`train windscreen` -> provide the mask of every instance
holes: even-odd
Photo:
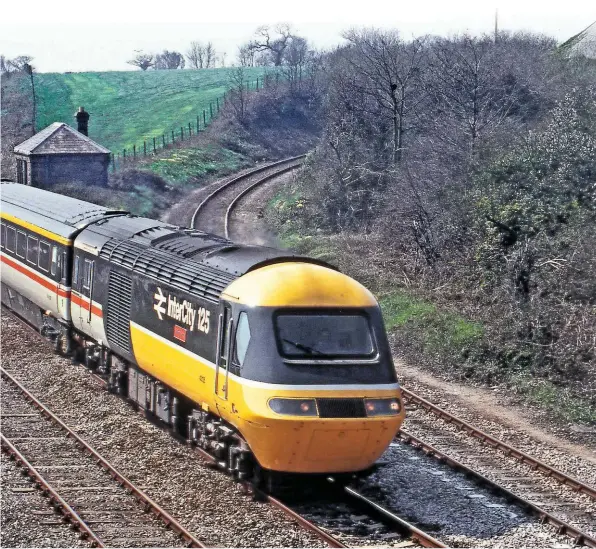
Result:
[[[375,354],[375,347],[368,320],[364,315],[354,314],[346,315],[313,313],[311,314],[278,314],[275,319],[276,331],[282,354],[287,358],[298,359],[355,358],[372,358]]]

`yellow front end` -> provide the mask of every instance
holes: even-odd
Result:
[[[299,473],[333,473],[361,471],[373,465],[394,438],[404,419],[403,408],[398,415],[360,418],[334,418],[324,419],[317,416],[297,417],[277,414],[270,409],[267,403],[272,398],[282,397],[289,398],[376,398],[399,397],[399,390],[389,390],[365,392],[361,391],[315,391],[306,393],[287,391],[266,391],[244,386],[242,403],[246,408],[234,418],[261,465],[267,469]]]

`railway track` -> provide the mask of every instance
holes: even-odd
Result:
[[[408,390],[403,388],[404,399],[409,411],[407,426],[413,431],[402,429],[398,434],[399,440],[415,447],[451,467],[472,477],[495,492],[504,495],[508,500],[516,501],[529,512],[544,522],[552,523],[559,532],[574,538],[575,543],[596,548],[596,519],[594,515],[596,508],[596,492],[594,488],[466,422]]]
[[[555,525],[559,533],[572,537],[575,543],[596,548],[596,539],[591,535],[590,528],[594,526],[592,510],[596,495],[594,488],[458,418],[407,389],[402,390],[409,412],[408,424],[414,432],[402,430],[398,435],[398,440],[413,447],[464,474],[518,505],[541,520]],[[192,226],[229,237],[232,213],[242,198],[254,188],[300,165],[301,157],[293,157],[246,173],[225,183],[209,194],[196,209],[192,221]],[[444,547],[442,543],[400,518],[391,510],[371,500],[349,486],[342,496],[349,517],[355,517],[351,507],[357,503],[364,513],[383,523],[388,530],[380,534],[382,540],[395,539],[394,535],[401,535],[401,540],[428,547]],[[344,540],[353,538],[340,533],[340,538],[334,535],[334,528],[321,528],[305,517],[316,516],[316,512],[305,510],[298,513],[282,501],[265,494],[260,494],[261,498],[282,510],[305,528],[315,533],[328,545],[334,547],[346,547]],[[552,485],[556,485],[561,489],[555,492]],[[246,484],[247,493],[252,489]],[[206,459],[213,459],[206,453]]]
[[[389,541],[399,540],[423,547],[446,547],[442,543],[390,510],[371,500],[353,488],[347,487],[334,491],[335,521],[344,522],[352,520],[356,512],[359,516],[358,523],[346,529],[328,525],[324,527],[318,526],[317,522],[324,523],[320,515],[326,511],[304,507],[304,511],[298,512],[291,505],[272,495],[261,491],[256,491],[250,483],[244,482],[243,486],[245,493],[254,496],[280,510],[303,528],[313,533],[329,547],[348,547],[347,540],[359,546],[365,537],[352,534],[362,529],[365,524],[382,530],[377,534],[376,545],[384,545]],[[67,426],[32,395],[8,372],[0,368],[1,375],[11,384],[17,386],[21,394],[40,412],[40,416],[50,417],[52,422],[58,422],[64,433],[61,437],[67,440],[74,436],[76,444],[80,439]],[[82,536],[87,537],[94,546],[104,546],[103,540],[96,541],[87,531],[89,527],[82,513],[80,517],[76,516],[75,508],[63,506],[64,513],[81,530]],[[22,318],[3,307],[2,314],[10,313],[24,328],[46,344],[50,349],[50,343]],[[53,488],[48,480],[41,478],[39,483],[42,491],[50,493],[52,503],[56,508],[61,505],[61,494],[50,492]],[[215,467],[217,462],[214,457],[200,448],[194,447],[198,456]],[[161,513],[167,522],[176,525],[175,532],[182,528],[174,519],[158,508],[153,514]],[[4,433],[2,437],[3,450],[23,463],[5,442]],[[104,378],[92,372],[93,377],[101,388],[105,389],[107,384]],[[39,459],[43,459],[44,453],[55,448],[36,446]],[[2,394],[4,407],[2,418],[7,417],[5,395],[6,383],[3,383],[3,390]],[[173,434],[169,428],[150,417],[145,416],[159,427]],[[187,540],[186,546],[205,547],[195,538],[195,543]],[[7,412],[17,417],[26,412]],[[7,427],[3,420],[2,429],[3,433]],[[88,446],[82,439],[78,445]],[[103,459],[94,450],[90,449],[97,457]],[[104,465],[113,469],[107,460]],[[30,471],[34,478],[36,472]],[[127,482],[121,474],[115,472]],[[31,441],[37,440],[31,436]]]
[[[104,458],[28,391],[12,374],[1,368],[2,422],[1,445],[4,452],[21,465],[28,476],[48,499],[50,504],[94,547],[204,547],[206,546],[141,490],[120,473]]]
[[[191,227],[222,236],[230,239],[231,215],[241,198],[255,188],[260,185],[299,167],[306,155],[299,155],[253,169],[224,183],[216,188],[201,201],[195,210],[191,219]]]

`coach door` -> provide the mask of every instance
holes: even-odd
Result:
[[[233,331],[233,325],[232,314],[230,305],[224,303],[221,307],[220,314],[218,320],[218,332],[217,359],[215,381],[215,392],[216,396],[223,400],[227,400],[228,394],[229,368],[231,357],[231,335]]]
[[[91,333],[92,310],[95,261],[84,257],[82,254],[76,252],[74,260],[73,279],[72,288],[75,293],[72,300],[72,321],[80,330],[86,333]]]

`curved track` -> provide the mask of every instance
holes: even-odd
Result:
[[[306,155],[298,155],[251,170],[220,185],[202,200],[195,210],[191,220],[191,227],[229,238],[230,213],[239,199],[255,187],[299,167]]]

